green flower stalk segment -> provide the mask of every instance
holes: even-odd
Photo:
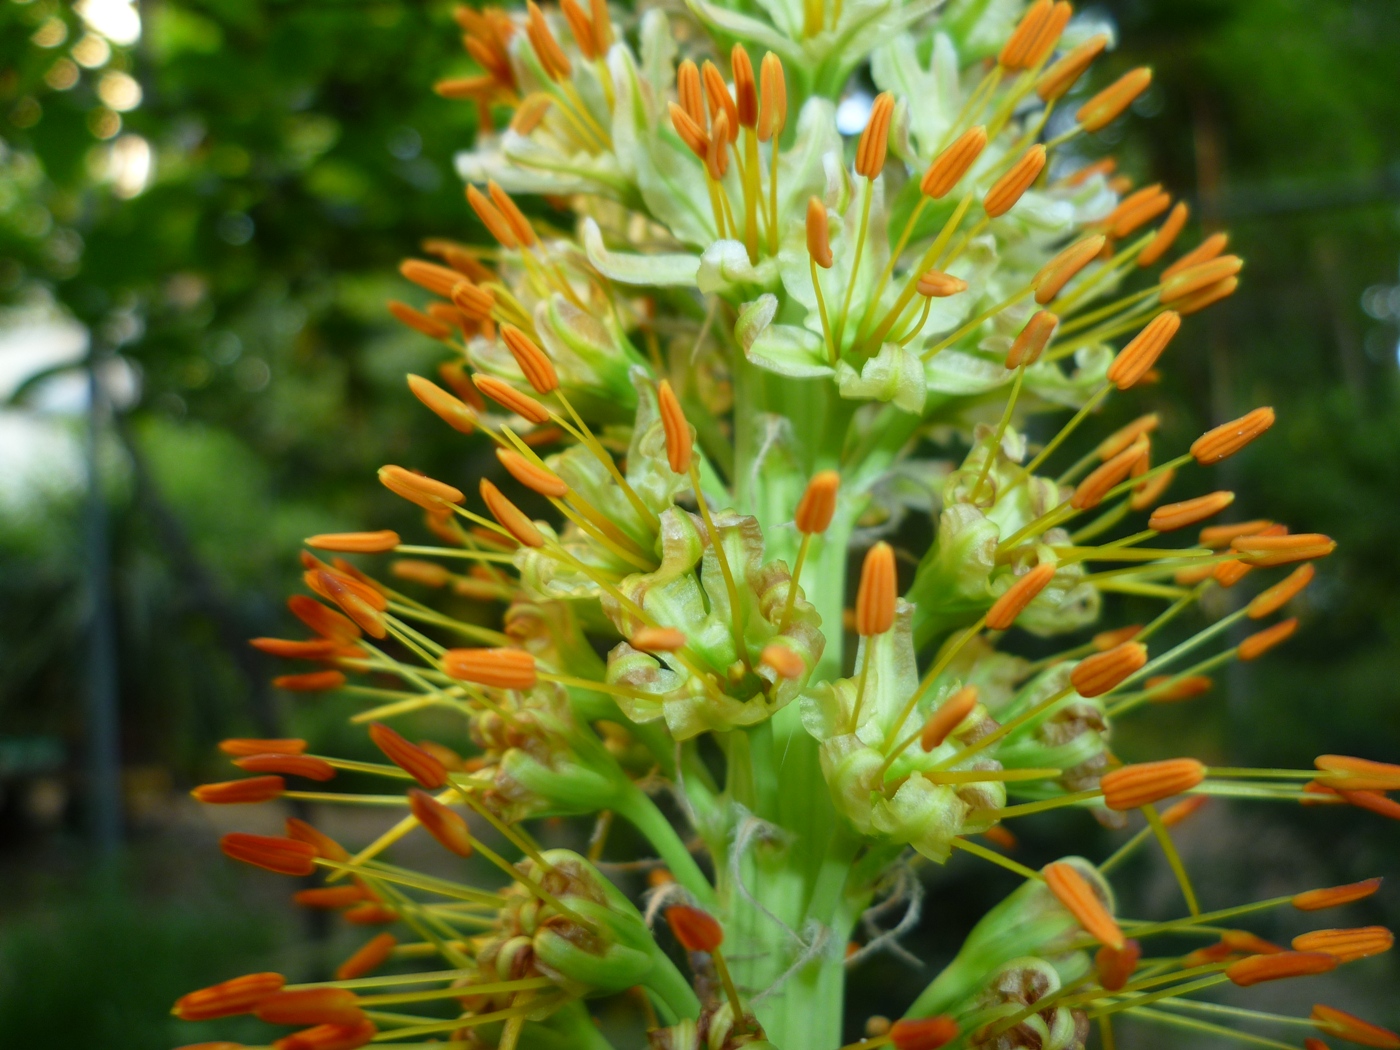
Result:
[[[324,878],[296,899],[380,930],[327,982],[297,987],[276,974],[254,974],[186,995],[174,1012],[194,1021],[251,1013],[283,1027],[267,1037],[278,1050],[339,1050],[372,1044],[522,1050],[612,1046],[592,1017],[602,999],[656,1050],[835,1050],[868,1013],[844,1000],[845,975],[916,924],[925,885],[948,862],[996,864],[1023,879],[895,1022],[869,1018],[867,1046],[1068,1050],[1126,1020],[1214,1035],[1278,1019],[1196,997],[1212,989],[1320,972],[1390,947],[1388,932],[1329,930],[1286,952],[1235,926],[1265,909],[1338,907],[1376,891],[1376,882],[1204,911],[1171,835],[1208,798],[1360,807],[1396,817],[1400,766],[1322,755],[1315,770],[1213,768],[1182,754],[1118,755],[1112,728],[1144,706],[1204,695],[1222,664],[1264,656],[1297,626],[1287,618],[1232,644],[1230,628],[1272,618],[1305,589],[1332,540],[1265,521],[1210,524],[1234,499],[1200,473],[1266,434],[1274,414],[1264,407],[1202,435],[1181,455],[1153,456],[1158,417],[1149,413],[1077,456],[1105,399],[1147,384],[1194,314],[1234,292],[1243,266],[1219,233],[1172,261],[1188,212],[1157,185],[1138,189],[1074,152],[1147,89],[1151,71],[1137,69],[1095,92],[1088,67],[1112,42],[1063,2],[837,0],[628,9],[564,0],[555,8],[458,10],[474,75],[439,83],[439,94],[478,106],[482,133],[456,161],[489,244],[435,240],[400,270],[421,301],[389,304],[395,318],[442,345],[438,374],[407,377],[412,394],[468,442],[494,446],[501,471],[453,484],[388,464],[379,481],[424,512],[422,536],[383,531],[312,536],[294,612],[314,637],[254,641],[269,653],[323,665],[278,679],[286,689],[353,696],[381,762],[308,754],[304,740],[228,740],[223,747],[251,777],[199,788],[210,805],[291,799],[389,812],[380,836],[348,847],[297,819],[279,836],[230,833],[225,853],[277,873]],[[1137,831],[1110,857],[1022,864],[1009,824],[1057,808]],[[1182,903],[1176,918],[1121,916],[1108,877],[1149,840],[1177,875]],[[1209,594],[1258,572],[1260,596],[1170,647],[1161,630]],[[394,850],[408,836],[436,840],[446,865],[495,865],[494,889],[400,865]],[[1328,1006],[1285,1029],[1398,1048],[1397,1036]],[[588,856],[539,844],[543,817],[593,825]],[[1160,608],[1146,624],[1097,626],[1105,594]],[[877,91],[861,133],[844,137],[837,102],[850,110],[867,76]],[[377,794],[338,789],[340,773],[381,779]],[[432,710],[435,739],[410,740],[410,716]],[[617,856],[607,835],[621,823],[643,852]],[[1026,638],[1062,639],[1054,656],[1024,657]],[[627,871],[650,873],[644,901],[622,893]],[[1206,494],[1165,499],[1174,482]]]

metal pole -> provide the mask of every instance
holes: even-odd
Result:
[[[103,855],[113,855],[120,846],[122,833],[122,807],[116,649],[110,574],[110,556],[107,514],[100,463],[100,440],[108,407],[101,380],[101,356],[95,347],[89,355],[89,404],[86,452],[88,477],[88,493],[85,534],[89,609],[86,713],[87,717],[87,769],[90,831],[95,848]]]

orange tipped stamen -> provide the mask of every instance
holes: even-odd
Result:
[[[347,617],[304,595],[294,595],[287,600],[288,609],[312,631],[341,645],[349,646],[361,637],[362,633],[359,627]]]
[[[281,776],[259,776],[238,780],[201,785],[191,790],[191,796],[201,803],[218,805],[231,804],[257,804],[280,798],[285,789],[285,782]]]
[[[1318,779],[1329,786],[1358,790],[1388,791],[1400,789],[1400,765],[1363,759],[1352,756],[1327,754],[1318,756],[1315,760],[1315,767],[1325,774]]]
[[[466,498],[459,489],[416,472],[394,465],[386,465],[378,470],[378,478],[382,484],[396,494],[430,511],[437,511],[449,504],[459,504]]]
[[[253,1011],[255,1016],[269,1023],[289,1025],[311,1025],[328,1024],[349,1025],[357,1023],[364,1017],[354,993],[346,989],[321,987],[278,992],[263,999]]]
[[[988,137],[985,127],[978,125],[965,132],[934,159],[922,178],[920,188],[924,195],[936,200],[946,196],[964,176],[988,144]]]
[[[1206,774],[1206,767],[1196,759],[1181,758],[1123,766],[1106,774],[1099,780],[1106,805],[1111,809],[1122,811],[1138,808],[1187,791],[1202,783]]]
[[[535,341],[514,325],[502,324],[500,334],[532,388],[541,396],[550,393],[559,388],[559,378],[551,361]]]
[[[533,688],[537,681],[536,659],[526,650],[514,648],[461,648],[448,650],[442,657],[444,671],[451,677],[495,688],[525,690]]]
[[[756,128],[759,108],[758,89],[752,64],[748,54],[742,44],[736,43],[731,50],[731,69],[734,85],[737,121],[740,126],[752,129]]]
[[[327,910],[335,910],[363,903],[367,898],[365,892],[358,884],[349,886],[321,887],[298,891],[293,896],[294,902],[303,907]]]
[[[229,857],[276,873],[298,876],[310,875],[315,867],[313,861],[317,854],[315,848],[306,843],[287,838],[239,833],[230,833],[223,836],[220,841],[221,850]]]
[[[321,534],[314,535],[303,541],[306,545],[316,549],[344,552],[371,553],[385,552],[399,545],[400,541],[399,533],[389,530],[381,530],[372,532]]]
[[[1296,952],[1286,951],[1274,954],[1250,956],[1228,966],[1224,972],[1231,982],[1238,986],[1247,987],[1264,982],[1318,974],[1328,972],[1336,968],[1338,960],[1332,956],[1321,952]]]
[[[1106,237],[1100,233],[1081,240],[1067,247],[1048,262],[1031,281],[1036,290],[1035,301],[1043,305],[1054,299],[1068,282],[1101,253],[1106,243]]]
[[[1059,40],[1073,13],[1072,5],[1066,0],[1057,0],[1050,14],[1041,25],[1035,37],[1029,46],[1024,57],[1022,67],[1026,69],[1032,69],[1040,65],[1050,54]]]
[[[417,559],[399,559],[392,563],[390,570],[395,577],[438,589],[448,584],[452,578],[452,573],[446,568],[435,563]]]
[[[369,735],[377,747],[396,765],[410,774],[420,785],[429,790],[436,790],[447,784],[447,772],[441,761],[425,750],[410,742],[388,726],[376,722],[369,725]]]
[[[1180,313],[1168,310],[1160,314],[1151,321],[1131,340],[1116,355],[1105,377],[1121,390],[1127,390],[1141,381],[1152,368],[1180,328]]]
[[[830,244],[828,218],[826,207],[820,198],[813,196],[808,199],[806,218],[806,231],[807,249],[812,260],[819,266],[828,270],[834,262]]]
[[[1126,943],[1121,930],[1093,888],[1073,866],[1061,860],[1046,866],[1042,871],[1047,886],[1056,898],[1074,917],[1088,933],[1102,944],[1116,950],[1122,950]]]
[[[1218,462],[1238,452],[1269,429],[1275,420],[1275,413],[1271,407],[1262,407],[1253,410],[1244,416],[1206,432],[1191,445],[1190,452],[1199,464],[1208,465]]]
[[[983,201],[984,209],[990,218],[997,218],[1010,210],[1039,176],[1046,163],[1046,150],[1044,144],[1035,144],[989,189]]]
[[[1136,969],[1141,953],[1141,947],[1138,941],[1129,939],[1125,941],[1121,948],[1115,948],[1105,945],[1097,951],[1094,958],[1096,975],[1101,987],[1108,991],[1118,991],[1124,987]]]
[[[824,470],[814,475],[810,480],[797,506],[795,513],[795,523],[798,530],[805,535],[825,533],[833,517],[840,483],[840,474],[833,470]]]
[[[1308,586],[1316,574],[1314,567],[1309,564],[1303,564],[1293,571],[1288,577],[1259,594],[1248,605],[1248,616],[1253,619],[1262,619],[1281,609]]]
[[[781,61],[775,53],[767,52],[760,66],[760,102],[757,134],[760,141],[765,142],[781,136],[786,124],[787,114],[787,97],[785,77]]]
[[[305,740],[297,738],[267,739],[245,738],[233,738],[222,741],[218,746],[223,753],[234,756],[269,754],[297,755],[304,753],[308,745]]]
[[[1118,628],[1107,630],[1096,634],[1091,640],[1091,644],[1096,651],[1103,652],[1112,649],[1121,644],[1132,640],[1140,634],[1143,628],[1139,623]]]
[[[967,282],[961,279],[934,269],[930,269],[918,278],[916,284],[916,290],[919,295],[929,298],[944,298],[960,293],[968,288]]]
[[[1316,911],[1344,905],[1368,898],[1379,890],[1383,882],[1382,878],[1376,877],[1354,883],[1333,887],[1305,891],[1294,896],[1291,901],[1293,907],[1302,911]]]
[[[1041,309],[1033,315],[1015,339],[1006,356],[1005,367],[1011,369],[1034,364],[1050,341],[1059,323],[1059,317],[1051,311]]]
[[[352,980],[368,975],[379,969],[391,956],[398,942],[394,936],[386,932],[377,935],[360,948],[340,965],[335,972],[336,979],[341,981]]]
[[[701,78],[709,110],[713,138],[722,138],[726,144],[731,144],[737,140],[739,125],[737,106],[717,66],[711,61],[706,60],[701,70]],[[725,117],[726,125],[723,134],[713,128],[721,116]]]
[[[1139,67],[1123,76],[1117,81],[1094,96],[1081,106],[1075,115],[1077,123],[1086,132],[1098,131],[1122,114],[1128,107],[1151,84],[1152,72],[1149,67]]]
[[[1256,534],[1273,527],[1273,522],[1262,519],[1257,519],[1246,522],[1207,527],[1201,531],[1199,538],[1200,546],[1216,549],[1227,548],[1235,537]]]
[[[1209,261],[1220,255],[1228,245],[1228,233],[1218,232],[1208,237],[1199,245],[1164,269],[1160,278],[1164,283],[1182,272]]]
[[[633,648],[649,653],[672,652],[684,648],[687,643],[686,634],[675,627],[644,627],[636,632],[629,641]]]
[[[490,512],[500,525],[519,543],[523,546],[534,548],[542,547],[545,541],[544,536],[530,519],[491,482],[483,478],[479,484],[479,491]]]
[[[723,931],[718,921],[704,910],[684,905],[676,905],[665,909],[666,920],[678,942],[688,951],[712,953],[720,947],[723,941]]]
[[[466,188],[466,197],[471,207],[488,231],[504,248],[511,249],[519,247],[519,241],[510,223],[492,201],[474,186],[469,184]]]
[[[1298,622],[1297,618],[1291,618],[1249,636],[1238,646],[1238,656],[1241,661],[1249,661],[1257,659],[1265,653],[1288,639],[1297,630]]]
[[[1394,934],[1382,925],[1348,929],[1333,929],[1313,931],[1295,937],[1291,943],[1294,950],[1302,952],[1323,952],[1336,958],[1338,962],[1345,963],[1380,954],[1390,950],[1394,943]]]
[[[1365,1021],[1356,1016],[1323,1004],[1314,1004],[1310,1016],[1319,1028],[1345,1041],[1382,1050],[1400,1050],[1400,1036],[1389,1030]]]
[[[286,836],[290,839],[309,845],[314,851],[316,855],[325,859],[341,862],[349,859],[349,853],[335,840],[303,820],[288,817],[284,824]]]
[[[319,660],[329,659],[339,654],[342,647],[333,641],[325,638],[297,641],[273,638],[255,638],[250,640],[251,646],[270,655],[292,659]]]
[[[397,300],[389,300],[386,305],[390,313],[403,324],[431,338],[445,340],[451,338],[453,331],[452,327],[432,317],[417,310],[410,305]]]
[[[496,451],[497,458],[511,475],[522,484],[541,495],[554,499],[562,499],[569,493],[569,487],[557,474],[538,463],[533,462],[514,450],[499,447]]]
[[[1171,531],[1192,526],[1217,514],[1233,503],[1235,497],[1233,492],[1218,491],[1203,496],[1172,504],[1164,505],[1155,509],[1149,519],[1148,527],[1159,532]]]
[[[572,65],[550,29],[542,13],[533,0],[527,0],[527,37],[547,75],[557,81],[569,77],[572,71]]]
[[[685,59],[679,65],[677,71],[677,91],[680,107],[693,123],[703,129],[707,122],[704,105],[704,94],[698,67],[693,60]]]
[[[1123,200],[1104,222],[1114,238],[1121,240],[1168,209],[1171,204],[1171,196],[1155,185],[1138,191]]]
[[[1184,202],[1178,202],[1172,210],[1168,217],[1159,228],[1153,239],[1138,256],[1137,262],[1140,267],[1148,267],[1156,263],[1170,248],[1182,230],[1189,216],[1189,206]]]
[[[1213,688],[1214,682],[1210,677],[1203,675],[1190,675],[1177,679],[1166,675],[1149,677],[1144,684],[1146,690],[1151,693],[1150,699],[1155,703],[1167,703],[1184,701],[1206,693]]]
[[[1325,557],[1335,550],[1336,542],[1323,534],[1255,535],[1233,538],[1230,545],[1232,549],[1238,551],[1243,561],[1252,566],[1274,566]]]
[[[1161,822],[1167,828],[1173,827],[1185,821],[1207,805],[1210,801],[1209,796],[1200,795],[1188,797],[1174,804],[1161,814]]]
[[[942,744],[976,707],[979,697],[977,686],[968,685],[962,687],[946,699],[930,716],[920,734],[920,746],[924,752],[930,752]]]
[[[436,264],[409,258],[401,263],[399,269],[402,276],[428,291],[445,298],[451,297],[453,287],[464,278],[459,271]]]
[[[186,1021],[201,1021],[247,1013],[265,998],[281,990],[287,982],[281,974],[268,972],[245,975],[189,993],[177,1000],[172,1010],[173,1015]]]
[[[468,319],[480,323],[490,320],[495,304],[495,295],[488,289],[481,287],[462,277],[451,291],[452,302]]]
[[[863,637],[878,635],[890,629],[894,621],[898,596],[897,576],[893,549],[883,541],[871,548],[864,559],[856,602],[856,633]]]
[[[888,92],[882,92],[874,101],[867,124],[858,141],[855,164],[857,174],[872,180],[880,176],[887,156],[889,129],[894,107],[894,96]]]
[[[334,670],[327,670],[302,674],[278,676],[272,679],[272,684],[277,688],[293,692],[320,692],[336,689],[345,684],[347,678],[342,672]]]
[[[1239,256],[1226,255],[1178,272],[1163,282],[1159,299],[1165,304],[1179,300],[1237,274],[1242,269],[1243,261]]]
[[[993,604],[986,617],[986,626],[993,630],[1005,630],[1012,626],[1016,619],[1052,580],[1058,568],[1053,562],[1041,562],[1016,580]]]
[[[493,180],[489,180],[487,186],[489,195],[498,212],[504,217],[514,236],[522,245],[529,247],[538,243],[539,239],[528,219],[520,210],[508,193]]]
[[[778,643],[772,643],[764,647],[760,655],[760,664],[771,669],[780,677],[791,680],[799,679],[806,671],[805,661],[788,646]]]
[[[470,857],[474,851],[471,839],[465,820],[456,812],[423,791],[412,789],[408,792],[410,808],[413,814],[430,834],[446,849],[462,857]]]
[[[958,1022],[947,1014],[929,1018],[896,1020],[890,1027],[888,1034],[890,1042],[897,1050],[938,1050],[958,1036],[960,1029]]]
[[[1102,442],[1094,452],[1100,460],[1109,460],[1133,444],[1141,437],[1154,431],[1158,428],[1160,420],[1156,412],[1142,416],[1115,432]]]
[[[1036,0],[1033,4],[1029,7],[998,55],[998,62],[1004,69],[1013,70],[1025,67],[1031,48],[1052,14],[1054,6],[1052,0]]]
[[[270,753],[242,757],[235,760],[234,765],[248,772],[297,776],[321,782],[329,781],[335,777],[336,769],[323,759],[305,755],[286,755]]]
[[[1109,38],[1104,34],[1097,34],[1071,50],[1044,71],[1036,81],[1035,90],[1042,101],[1047,102],[1057,100],[1071,88],[1106,47]]]
[[[473,432],[477,425],[477,417],[475,411],[469,406],[431,381],[419,376],[410,374],[407,378],[408,386],[415,397],[451,427],[461,433],[468,434]]]
[[[472,381],[481,393],[508,410],[534,424],[542,424],[550,421],[550,413],[541,403],[497,378],[475,372],[472,376]]]
[[[1174,301],[1173,306],[1183,317],[1196,313],[1233,294],[1239,286],[1239,278],[1232,276],[1221,280],[1198,291]]]
[[[1106,693],[1147,663],[1147,648],[1139,642],[1127,642],[1105,652],[1094,654],[1080,661],[1071,673],[1070,680],[1076,691],[1083,697],[1090,698]]]
[[[688,474],[692,460],[693,435],[682,408],[668,380],[662,380],[658,388],[658,405],[665,438],[669,465],[676,474]]]
[[[1098,505],[1111,490],[1130,476],[1139,462],[1148,456],[1150,447],[1146,438],[1141,438],[1131,446],[1102,464],[1081,481],[1070,498],[1070,505],[1076,509],[1090,509]]]
[[[388,602],[378,592],[347,576],[327,571],[313,571],[303,575],[309,586],[323,596],[333,601],[372,638],[383,638],[388,633],[382,613]],[[282,688],[307,690],[333,688],[331,676],[340,672],[317,672],[320,678],[310,675],[284,676],[292,684],[281,684]]]

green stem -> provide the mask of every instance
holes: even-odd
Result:
[[[705,906],[713,908],[715,901],[714,889],[704,875],[675,829],[651,800],[637,788],[633,787],[623,792],[615,809],[649,840],[676,879]]]

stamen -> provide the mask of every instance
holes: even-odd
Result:
[[[248,772],[277,774],[297,776],[321,782],[335,778],[336,770],[331,764],[318,757],[303,755],[285,755],[272,753],[248,756],[235,759],[233,765]]]
[[[530,422],[538,425],[548,422],[551,417],[548,411],[541,403],[504,382],[494,377],[474,372],[471,378],[476,387],[487,397]]]
[[[368,899],[364,888],[357,886],[321,887],[298,891],[293,896],[294,902],[300,906],[317,909],[336,910],[361,903]]]
[[[378,470],[378,478],[382,484],[396,494],[430,511],[438,511],[448,504],[461,504],[465,498],[464,494],[457,488],[430,478],[422,474],[395,465],[386,465]]]
[[[1184,270],[1163,281],[1159,295],[1160,300],[1164,305],[1179,300],[1237,274],[1242,269],[1243,261],[1239,256],[1227,255]]]
[[[1218,491],[1213,493],[1177,503],[1160,506],[1153,511],[1148,524],[1149,529],[1159,532],[1167,532],[1192,526],[1217,514],[1232,504],[1235,497],[1233,492]]]
[[[1377,877],[1350,884],[1307,891],[1298,894],[1291,898],[1292,906],[1301,911],[1316,911],[1344,905],[1368,898],[1379,890],[1383,882],[1382,878]]]
[[[1185,254],[1164,269],[1160,277],[1161,282],[1169,281],[1180,273],[1214,259],[1221,254],[1228,245],[1229,237],[1225,232],[1218,232],[1208,237],[1198,246]]]
[[[298,876],[310,875],[315,869],[316,849],[309,844],[286,838],[234,832],[224,835],[220,840],[220,849],[229,857],[276,873]]]
[[[1051,311],[1041,310],[1032,316],[1013,342],[1005,360],[1005,367],[1009,370],[1023,366],[1028,367],[1036,362],[1052,337],[1059,322],[1059,317]]]
[[[1116,950],[1122,950],[1126,944],[1123,933],[1094,890],[1073,866],[1063,861],[1056,861],[1042,869],[1046,885],[1057,899],[1074,917],[1088,933],[1102,944]]]
[[[1113,84],[1099,92],[1080,107],[1075,116],[1078,125],[1084,132],[1094,132],[1100,130],[1119,116],[1151,84],[1152,72],[1149,67],[1139,67],[1123,76]]]
[[[672,652],[684,648],[687,643],[686,634],[675,627],[643,627],[628,640],[632,647],[647,653]]]
[[[869,119],[859,139],[856,152],[855,167],[857,174],[871,180],[877,178],[881,173],[887,156],[889,128],[894,106],[894,96],[888,92],[882,92],[874,101]]]
[[[919,277],[916,284],[918,294],[927,298],[944,298],[960,293],[968,288],[967,282],[961,279],[931,268]]]
[[[863,637],[870,637],[884,633],[893,626],[898,592],[894,554],[890,545],[882,541],[871,548],[864,559],[856,601],[856,633]]]
[[[1189,790],[1202,782],[1206,775],[1206,767],[1196,759],[1182,758],[1123,766],[1104,775],[1099,782],[1108,808],[1120,811],[1139,808]]]
[[[1144,268],[1152,266],[1169,250],[1184,227],[1189,215],[1189,206],[1184,202],[1178,202],[1156,233],[1152,241],[1138,254],[1137,265]]]
[[[285,780],[280,776],[259,776],[239,780],[206,784],[194,788],[190,793],[195,800],[205,804],[223,805],[228,804],[256,804],[274,800],[282,796],[285,788]]]
[[[1242,661],[1250,661],[1258,658],[1266,652],[1287,640],[1297,630],[1298,622],[1297,618],[1291,618],[1248,637],[1238,646],[1238,658]]]
[[[993,604],[986,616],[986,627],[995,630],[1004,630],[1010,628],[1020,614],[1051,581],[1057,570],[1055,561],[1046,561],[1039,564],[1016,580]]]
[[[313,535],[302,541],[308,546],[317,549],[343,552],[378,553],[391,550],[400,543],[399,534],[391,530],[382,530],[373,532],[322,534]]]
[[[1319,1029],[1346,1041],[1383,1050],[1397,1050],[1400,1046],[1400,1035],[1348,1013],[1323,1004],[1314,1004],[1310,1016]]]
[[[306,822],[297,818],[290,817],[285,820],[284,826],[287,838],[310,845],[318,857],[333,861],[342,862],[349,859],[349,854],[337,841]],[[377,899],[363,887],[359,887],[367,899]]]
[[[1281,609],[1306,588],[1315,576],[1315,570],[1311,564],[1303,564],[1293,571],[1288,577],[1257,595],[1248,605],[1248,614],[1251,619],[1262,619]]]
[[[412,789],[407,793],[410,809],[419,822],[445,849],[464,858],[473,855],[473,844],[465,820],[457,813],[433,797],[418,789]]]
[[[559,379],[556,371],[548,356],[528,335],[512,324],[503,324],[500,329],[501,338],[512,354],[527,380],[538,395],[546,395],[558,389]]]
[[[806,671],[806,665],[803,659],[788,646],[780,643],[773,643],[764,647],[760,655],[760,664],[771,669],[781,677],[790,680],[799,679]]]
[[[1097,234],[1081,240],[1064,249],[1047,263],[1037,274],[1031,283],[1036,290],[1035,299],[1037,303],[1043,305],[1055,298],[1063,287],[1090,262],[1100,255],[1106,243],[1105,235]]]
[[[1201,531],[1198,545],[1214,549],[1220,549],[1229,547],[1233,539],[1239,536],[1254,535],[1274,526],[1273,522],[1261,518],[1245,522],[1207,527]]]
[[[1052,0],[1036,0],[1027,10],[998,55],[998,64],[1006,70],[1015,70],[1024,66],[1031,48],[1051,15],[1054,6]]]
[[[1239,282],[1237,277],[1231,276],[1183,298],[1174,303],[1176,309],[1183,317],[1198,312],[1215,303],[1231,295],[1237,290]]]
[[[410,373],[407,378],[408,386],[416,398],[454,429],[463,434],[470,434],[478,427],[479,420],[475,411],[462,401],[425,378]]]
[[[1254,567],[1275,566],[1324,557],[1335,551],[1336,542],[1323,534],[1255,535],[1237,537],[1231,540],[1231,549],[1239,552],[1242,561]]]
[[[1324,773],[1318,779],[1329,786],[1362,790],[1390,791],[1400,789],[1400,766],[1394,764],[1367,760],[1351,756],[1326,754],[1315,758],[1315,767]]]
[[[967,717],[977,705],[979,697],[977,686],[969,685],[961,688],[946,699],[940,707],[932,713],[920,733],[919,739],[922,750],[927,753],[940,746]]]
[[[448,650],[442,657],[442,668],[450,677],[494,688],[526,691],[534,687],[538,678],[535,659],[528,651],[515,648],[462,648]]]
[[[1332,956],[1321,952],[1281,952],[1275,954],[1250,956],[1227,967],[1224,972],[1231,982],[1240,987],[1246,987],[1269,981],[1330,972],[1338,966],[1338,960]]]
[[[1076,510],[1090,509],[1100,504],[1111,491],[1129,477],[1138,463],[1148,455],[1150,447],[1146,437],[1140,437],[1135,443],[1094,470],[1077,486],[1068,503],[1070,507]]]
[[[291,991],[283,990],[265,998],[251,1011],[259,1019],[270,1023],[289,1025],[357,1025],[365,1018],[354,992],[342,988],[319,987]]]
[[[398,300],[389,300],[386,305],[391,314],[402,323],[431,338],[446,341],[454,334],[451,327],[429,316]]]
[[[896,1020],[887,1033],[889,1041],[897,1050],[937,1050],[957,1037],[960,1031],[958,1022],[947,1014],[929,1018]]]
[[[277,688],[293,692],[323,692],[338,688],[346,682],[346,677],[341,671],[327,670],[312,673],[276,676],[271,683]]]
[[[659,413],[663,427],[669,464],[673,472],[683,475],[688,473],[692,461],[693,435],[677,398],[668,380],[662,380],[658,388]]]
[[[1274,410],[1269,407],[1261,407],[1253,410],[1241,418],[1212,429],[1195,440],[1190,448],[1190,454],[1202,465],[1214,464],[1238,452],[1270,428],[1275,420]]]
[[[372,741],[393,763],[408,772],[420,785],[430,790],[438,790],[448,783],[447,772],[441,761],[422,748],[410,742],[388,726],[378,722],[370,724],[368,731]]]
[[[1069,51],[1042,73],[1035,83],[1036,94],[1044,102],[1048,103],[1058,100],[1072,87],[1107,46],[1108,38],[1106,34],[1097,34]],[[1104,170],[1105,160],[1097,163],[1099,171]],[[1107,164],[1113,165],[1112,158],[1106,158]],[[1110,172],[1114,169],[1110,165],[1106,170]],[[1083,181],[1091,176],[1085,175]]]
[[[1210,801],[1209,796],[1198,795],[1190,796],[1176,803],[1161,814],[1161,822],[1164,827],[1170,828],[1182,823],[1207,805]]]
[[[921,180],[920,188],[923,196],[936,200],[946,196],[964,176],[988,144],[988,136],[984,126],[978,125],[969,129],[939,154],[932,162]]]
[[[1044,145],[1037,144],[1029,149],[988,191],[983,200],[984,209],[988,217],[997,218],[1010,210],[1039,176],[1046,163],[1046,150]]]
[[[180,1019],[190,1021],[208,1020],[248,1013],[264,999],[282,990],[287,981],[280,973],[264,972],[239,977],[188,993],[177,1000],[171,1012]]]
[[[527,0],[527,37],[547,75],[557,82],[570,76],[572,71],[571,63],[551,31],[542,13],[533,0]]]
[[[492,483],[483,477],[479,484],[479,491],[490,512],[508,534],[523,546],[534,548],[544,547],[545,538],[532,521]]]
[[[456,270],[436,264],[416,259],[408,259],[401,262],[399,269],[402,276],[428,291],[445,298],[451,298],[453,289],[458,283],[463,281],[463,275]]]
[[[295,755],[304,753],[307,747],[307,741],[297,738],[270,739],[234,738],[223,740],[218,746],[220,751],[231,756],[240,756],[264,754],[275,754]]]
[[[1153,505],[1166,491],[1170,487],[1176,476],[1175,468],[1168,468],[1134,488],[1133,492],[1128,501],[1128,507],[1133,511],[1142,511]]]
[[[1349,929],[1335,929],[1312,931],[1295,937],[1291,944],[1296,952],[1322,952],[1332,956],[1341,964],[1384,953],[1393,947],[1395,935],[1383,925]]]
[[[766,53],[760,67],[760,101],[757,132],[760,142],[767,142],[780,137],[785,127],[787,115],[787,98],[785,78],[782,64],[777,55],[770,51]]]
[[[1155,185],[1138,191],[1123,200],[1104,222],[1114,238],[1119,239],[1125,238],[1169,208],[1171,204],[1171,196]]]
[[[1152,367],[1179,330],[1180,324],[1180,313],[1168,310],[1158,315],[1121,349],[1110,366],[1106,378],[1121,390],[1126,390],[1139,383]]]
[[[1149,677],[1145,683],[1145,693],[1152,702],[1161,703],[1179,702],[1193,698],[1211,690],[1215,684],[1210,677],[1203,675],[1169,676],[1169,675]]]
[[[388,961],[399,941],[388,932],[379,934],[366,943],[339,966],[335,973],[336,979],[340,981],[354,980],[372,973]]]
[[[731,50],[731,70],[734,83],[736,119],[739,126],[750,129],[756,129],[758,117],[758,91],[750,58],[742,44],[736,43]]]
[[[1066,0],[1057,0],[1050,14],[1041,24],[1034,38],[1027,48],[1022,63],[1022,69],[1033,70],[1042,64],[1049,56],[1058,42],[1073,13],[1072,5]]]
[[[513,228],[506,218],[489,198],[472,185],[468,184],[465,193],[471,207],[491,235],[506,249],[517,249],[520,244]]]
[[[496,452],[497,458],[511,475],[518,481],[534,492],[552,499],[562,499],[570,493],[569,486],[556,474],[547,468],[530,461],[520,454],[510,449],[498,448]]]

